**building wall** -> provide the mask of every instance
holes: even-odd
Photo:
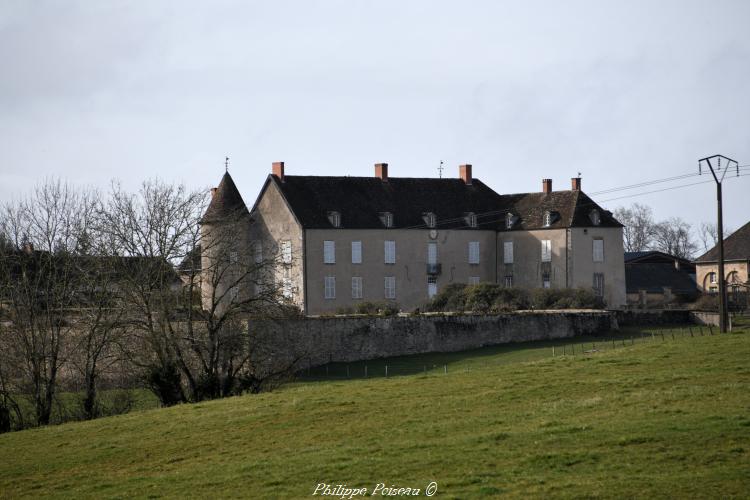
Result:
[[[305,260],[307,271],[308,315],[334,311],[341,307],[351,306],[361,301],[385,301],[384,276],[394,276],[396,280],[396,301],[403,310],[408,311],[423,305],[428,301],[428,278],[426,266],[427,262],[428,242],[437,242],[437,262],[442,264],[442,271],[437,277],[438,291],[450,283],[467,283],[471,276],[479,277],[480,281],[494,282],[496,260],[495,231],[479,230],[437,230],[437,236],[434,240],[430,238],[431,231],[426,229],[310,229],[305,231],[307,252]],[[384,264],[384,244],[386,240],[396,241],[396,264]],[[336,276],[336,299],[324,299],[324,280],[326,276]],[[351,279],[355,275],[363,278],[363,299],[352,299]],[[351,264],[351,241],[362,241],[362,264]],[[324,244],[326,240],[335,242],[335,264],[324,264]],[[480,245],[480,264],[468,264],[470,241],[478,241]]]
[[[696,263],[696,282],[699,290],[705,292],[709,292],[711,284],[708,281],[708,274],[713,272],[718,274],[718,263]],[[731,280],[730,275],[736,271],[739,282],[744,283],[748,283],[748,261],[729,261],[724,264],[725,279]],[[728,288],[731,287],[731,283],[728,283]],[[718,282],[716,285],[718,291]]]
[[[513,275],[513,286],[524,288],[541,288],[543,284],[543,275],[545,271],[545,267],[549,267],[550,283],[550,288],[566,288],[566,260],[567,256],[566,243],[566,229],[549,229],[547,230],[517,231],[497,232],[498,250],[498,282],[504,284],[506,276]],[[542,263],[542,240],[551,240],[551,261],[547,266]],[[513,242],[513,264],[505,264],[505,242]]]
[[[626,305],[626,287],[622,228],[605,228],[592,227],[588,228],[569,228],[570,237],[569,282],[569,287],[593,289],[593,273],[604,273],[604,299],[609,308],[618,308]],[[593,239],[601,238],[604,242],[604,262],[593,262]]]
[[[304,232],[286,203],[275,183],[270,182],[251,215],[253,219],[251,231],[252,246],[257,241],[261,241],[264,266],[270,271],[274,269],[271,279],[278,286],[285,278],[291,281],[292,302],[304,310],[305,303],[304,270]],[[282,263],[281,246],[283,241],[289,241],[291,245],[291,264]]]
[[[232,303],[236,304],[240,301],[245,300],[250,292],[247,280],[250,263],[250,256],[248,250],[251,246],[250,239],[250,220],[245,216],[233,221],[227,221],[220,223],[207,223],[202,225],[200,229],[201,239],[201,264],[200,285],[202,305],[204,309],[208,310],[216,307],[218,311]],[[236,295],[231,294],[229,289],[235,285],[237,290]]]

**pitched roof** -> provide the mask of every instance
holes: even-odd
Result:
[[[696,284],[686,271],[676,269],[673,264],[665,263],[629,263],[625,265],[625,273],[627,293],[637,293],[641,290],[645,290],[648,292],[663,293],[665,287],[671,288],[672,292],[677,293],[693,293],[697,291]]]
[[[569,190],[571,191],[555,191],[548,193],[539,192],[505,195],[500,196],[502,206],[505,212],[510,212],[519,217],[518,221],[511,230],[524,230],[545,228],[590,227],[594,226],[589,214],[594,210],[598,210],[600,219],[599,227],[621,227],[622,225],[612,216],[611,212],[604,210],[582,191]],[[548,227],[544,225],[544,216],[547,211],[557,212],[557,216]],[[503,219],[498,229],[507,230]]]
[[[750,260],[750,221],[737,230],[728,237],[724,239],[724,260]],[[719,259],[719,250],[717,245],[701,256],[696,259],[695,262],[717,262]]]
[[[201,220],[201,223],[227,220],[228,218],[249,215],[249,212],[236,185],[227,171],[223,176],[218,186],[212,196],[211,202]]]
[[[327,214],[332,211],[340,212],[341,228],[383,228],[379,215],[383,212],[393,213],[393,228],[426,228],[423,213],[435,212],[438,229],[468,228],[464,218],[469,212],[477,215],[477,225],[480,229],[505,230],[505,217],[509,211],[520,218],[512,230],[544,228],[544,215],[547,210],[556,211],[560,216],[548,227],[559,228],[575,226],[586,227],[593,226],[588,214],[594,209],[599,209],[602,227],[621,227],[620,223],[581,191],[564,191],[500,195],[475,177],[469,186],[460,179],[411,178],[390,178],[386,181],[373,177],[285,176],[283,182],[271,174],[267,183],[275,182],[302,226],[309,229],[323,229],[332,227]]]
[[[682,267],[691,268],[694,272],[695,265],[689,260],[663,252],[654,250],[652,251],[626,252],[624,254],[624,259],[626,263],[662,263],[673,264],[677,261]]]
[[[283,182],[271,176],[304,228],[332,228],[327,212],[334,211],[341,213],[341,228],[383,228],[379,215],[383,212],[393,213],[393,228],[424,227],[425,223],[422,217],[424,213],[432,212],[436,214],[438,228],[453,228],[466,227],[463,217],[470,212],[480,214],[498,210],[498,194],[476,178],[469,186],[460,179],[410,178],[389,178],[387,183],[376,177],[335,177],[286,175]],[[494,226],[495,217],[484,216],[477,221],[480,228],[495,229],[487,224],[490,219]]]

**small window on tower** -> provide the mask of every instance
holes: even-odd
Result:
[[[341,217],[340,212],[335,211],[331,211],[327,214],[330,222],[332,226],[337,228],[341,227]]]

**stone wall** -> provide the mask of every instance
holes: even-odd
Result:
[[[620,310],[616,312],[617,321],[619,326],[649,326],[679,324],[686,324],[691,322],[691,312],[688,310],[646,310],[633,309],[629,310]]]
[[[611,311],[548,311],[523,312],[493,315],[432,315],[385,317],[349,317],[317,318],[253,323],[251,329],[261,344],[274,347],[263,352],[273,352],[274,356],[286,355],[297,359],[300,368],[334,362],[346,362],[421,353],[458,351],[499,344],[600,334],[617,328],[616,316]]]

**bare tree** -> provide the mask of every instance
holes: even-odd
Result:
[[[7,311],[7,317],[0,342],[0,354],[4,370],[3,391],[31,395],[37,425],[47,425],[50,421],[60,373],[64,365],[75,327],[68,313],[78,300],[81,275],[76,271],[75,257],[94,212],[95,196],[90,192],[76,190],[58,180],[47,180],[36,187],[31,196],[21,202],[6,205],[2,212],[2,228],[7,242],[0,252],[0,297]]]
[[[717,224],[712,222],[705,222],[700,225],[698,235],[706,252],[718,244],[718,231]],[[732,234],[734,230],[724,227],[723,230],[723,237],[726,238]]]
[[[107,232],[112,254],[119,256],[124,267],[120,287],[128,311],[125,318],[130,328],[126,350],[134,363],[148,372],[149,384],[164,405],[230,395],[242,390],[242,372],[248,369],[251,359],[248,330],[251,318],[258,315],[282,314],[286,309],[279,305],[278,287],[268,277],[275,258],[258,259],[251,254],[249,236],[251,223],[246,209],[209,224],[201,219],[207,202],[205,191],[190,191],[183,187],[151,181],[145,183],[137,194],[128,193],[115,183],[108,203],[102,212],[102,230]],[[179,266],[180,280],[173,266]],[[148,346],[147,350],[138,350],[136,346]]]
[[[697,245],[692,237],[690,224],[680,218],[674,217],[657,224],[654,238],[653,249],[686,259],[692,259],[697,249]]]
[[[621,222],[624,226],[623,231],[623,243],[626,251],[631,252],[646,251],[652,246],[656,233],[656,224],[654,220],[651,208],[645,205],[634,203],[630,208],[620,207],[614,211],[615,218]]]

